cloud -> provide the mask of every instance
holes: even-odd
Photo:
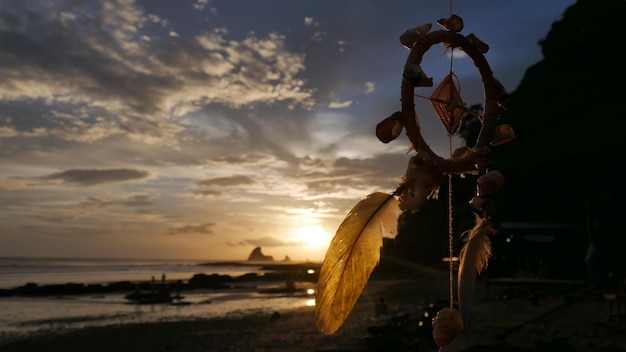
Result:
[[[312,34],[311,39],[312,41],[317,42],[322,42],[324,39],[328,34],[327,32],[320,31],[316,31],[316,32]]]
[[[315,21],[313,17],[306,17],[305,16],[304,21],[305,26],[312,26],[317,27],[319,26],[319,22]]]
[[[149,172],[143,170],[129,169],[72,169],[48,175],[40,178],[46,180],[58,180],[68,184],[83,186],[92,186],[98,184],[131,181],[145,179],[150,175]]]
[[[352,101],[348,100],[343,102],[335,101],[332,102],[327,106],[331,109],[341,109],[349,107],[352,105]]]
[[[373,82],[369,81],[365,83],[365,92],[363,93],[368,94],[373,93],[375,90],[375,82]]]
[[[349,158],[345,157],[333,158],[316,158],[308,157],[299,159],[297,169],[292,176],[294,185],[300,185],[300,189],[291,189],[287,194],[294,198],[309,202],[313,200],[321,200],[335,204],[342,204],[344,200],[358,199],[367,194],[377,191],[393,191],[398,185],[400,177],[406,166],[408,157],[402,154],[387,153],[369,157]],[[389,176],[389,170],[397,170],[398,174]]]
[[[266,154],[253,153],[251,154],[245,154],[233,156],[220,156],[213,158],[209,161],[210,164],[223,165],[227,165],[238,164],[250,166],[268,164],[276,160],[274,156]]]
[[[151,198],[147,195],[135,195],[127,198],[117,199],[105,199],[93,197],[89,197],[80,204],[84,207],[91,208],[95,208],[106,207],[112,205],[121,205],[131,207],[142,207],[149,206],[155,203],[149,199]]]
[[[0,126],[0,139],[14,137],[19,135],[19,132],[14,129],[15,128],[4,126]]]
[[[211,229],[216,223],[208,222],[210,223],[205,223],[197,225],[187,225],[176,227],[170,229],[169,233],[174,235],[185,234],[214,234],[213,230]]]
[[[153,204],[154,203],[150,200],[148,195],[135,195],[128,198],[122,200],[121,204],[125,206],[134,207],[141,207],[148,206]]]
[[[74,220],[75,220],[75,218],[71,216],[53,215],[33,215],[32,218],[36,221],[51,224],[62,224],[70,222]]]
[[[90,237],[97,237],[111,234],[111,229],[104,226],[97,226],[77,224],[61,226],[50,226],[50,224],[34,224],[21,224],[17,226],[18,231],[25,233],[36,233],[40,236],[45,237],[50,237],[60,239],[75,237],[79,234],[82,236],[87,235]]]
[[[339,52],[345,52],[346,47],[348,44],[348,42],[344,40],[340,40],[336,42],[339,49]]]
[[[270,247],[279,247],[288,245],[288,243],[277,239],[272,237],[261,237],[263,238],[253,239],[245,239],[245,243],[251,244],[255,246]]]
[[[215,104],[231,108],[282,103],[293,109],[298,108],[311,109],[314,105],[313,90],[306,87],[306,81],[299,77],[306,68],[303,54],[286,49],[286,36],[273,32],[261,37],[253,34],[243,38],[232,39],[223,27],[198,33],[192,38],[180,38],[173,29],[170,36],[154,36],[155,30],[162,32],[167,22],[149,13],[132,1],[104,1],[70,2],[29,2],[13,1],[0,9],[0,75],[4,83],[0,86],[0,102],[10,107],[7,111],[17,111],[11,106],[23,102],[43,102],[48,106],[62,105],[65,113],[77,117],[70,123],[61,123],[61,116],[52,116],[47,119],[32,119],[31,132],[43,126],[45,134],[63,139],[89,142],[114,136],[121,136],[150,145],[161,144],[178,147],[180,135],[187,127],[186,115]],[[2,132],[3,137],[15,135],[10,129]],[[208,2],[198,1],[193,5],[202,7]]]
[[[223,195],[225,193],[224,192],[213,190],[199,190],[191,192],[195,195],[206,197],[219,197]]]
[[[242,175],[235,175],[237,176],[223,177],[215,178],[198,181],[196,185],[203,186],[228,186],[247,185],[256,183],[252,178]]]
[[[196,0],[192,5],[193,8],[199,10],[204,10],[205,7],[209,4],[209,0]]]

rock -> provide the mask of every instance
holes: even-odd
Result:
[[[209,275],[203,274],[195,274],[189,281],[189,286],[193,288],[204,288],[217,289],[229,288],[231,287],[225,283],[231,282],[234,279],[230,276],[226,275],[213,274]]]
[[[264,255],[261,250],[261,247],[255,247],[251,253],[248,258],[248,261],[273,261],[273,257],[271,256]]]

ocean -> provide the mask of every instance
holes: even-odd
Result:
[[[159,281],[164,273],[167,280],[188,280],[195,274],[208,272],[223,275],[239,276],[249,272],[258,272],[262,265],[247,265],[243,262],[214,262],[195,260],[147,260],[125,259],[85,259],[63,258],[0,258],[0,289],[13,288],[30,283],[35,283],[39,285],[74,283],[95,284],[99,283],[103,284],[121,281],[150,281],[153,276]],[[204,263],[210,263],[210,265],[199,265]]]
[[[49,330],[65,330],[93,326],[134,323],[203,319],[273,313],[301,307],[314,305],[314,282],[296,282],[297,287],[304,289],[295,293],[259,293],[258,289],[280,285],[283,283],[250,282],[231,289],[208,289],[185,291],[181,300],[185,304],[130,304],[123,292],[91,295],[64,295],[37,297],[0,297],[0,336]],[[68,259],[48,258],[0,258],[0,289],[11,289],[30,283],[40,285],[75,283],[88,284],[105,284],[124,281],[137,282],[150,282],[153,278],[159,283],[163,277],[169,284],[179,280],[185,281],[200,273],[239,276],[249,273],[262,273],[262,266],[233,262],[212,262],[206,266],[208,261],[189,260]]]

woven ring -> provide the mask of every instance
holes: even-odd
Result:
[[[467,37],[455,32],[444,30],[438,30],[421,35],[412,47],[404,68],[420,64],[423,56],[434,44],[442,43],[449,48],[461,48],[470,58],[480,74],[484,91],[484,106],[482,118],[480,118],[482,125],[475,145],[468,153],[448,159],[444,159],[433,152],[421,135],[414,103],[414,85],[407,79],[402,79],[401,92],[401,98],[402,114],[407,136],[417,151],[426,153],[430,159],[434,161],[443,173],[464,173],[476,169],[483,169],[487,167],[485,160],[491,149],[490,144],[494,136],[498,118],[498,101],[496,81],[493,76],[491,69],[473,35]]]

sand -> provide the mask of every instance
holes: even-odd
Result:
[[[73,331],[54,331],[25,337],[0,340],[0,350],[4,352],[66,351],[94,352],[127,351],[272,351],[276,352],[299,351],[422,351],[433,352],[438,350],[430,338],[402,334],[392,330],[388,335],[375,337],[367,330],[380,324],[368,320],[373,314],[373,304],[382,295],[392,307],[397,304],[425,304],[448,299],[446,276],[434,275],[414,280],[375,280],[370,282],[345,323],[335,334],[328,336],[320,333],[316,327],[313,306],[280,313],[278,317],[272,315],[227,319],[122,325],[89,328]],[[545,296],[533,301],[523,296],[504,299],[486,295],[482,286],[477,291],[474,318],[472,322],[472,334],[463,338],[467,351],[566,351],[587,352],[626,351],[626,318],[620,321],[610,317],[609,302],[598,292],[579,291]]]

